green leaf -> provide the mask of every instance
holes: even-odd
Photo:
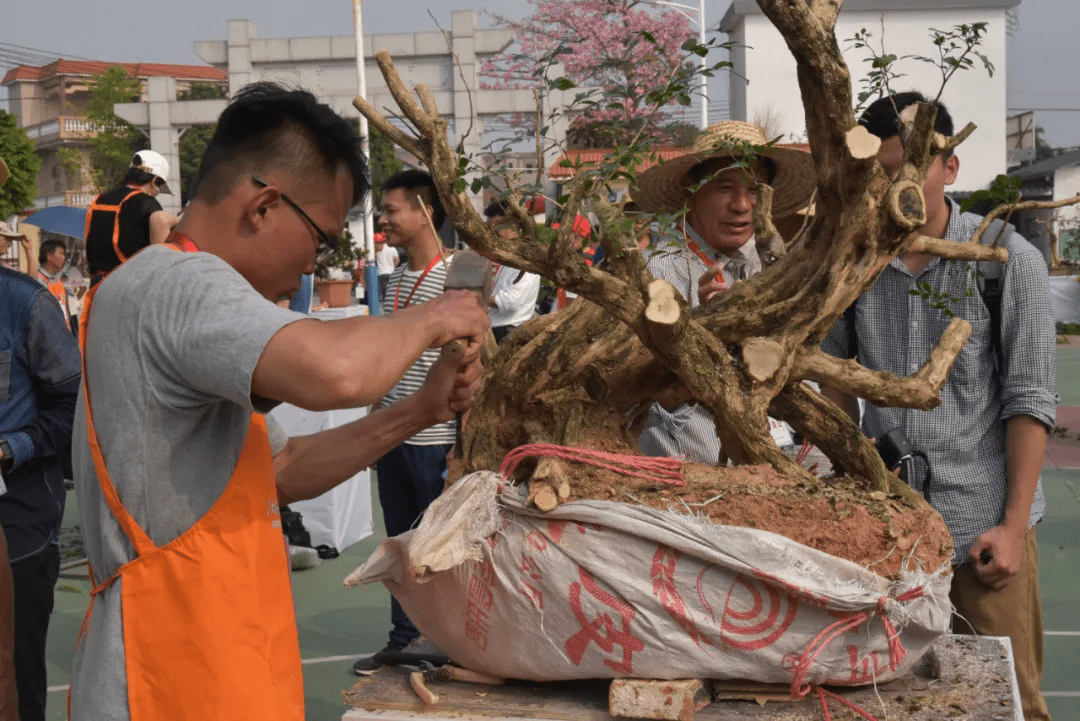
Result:
[[[575,83],[566,77],[560,77],[551,82],[551,86],[558,90],[565,91],[577,87]]]

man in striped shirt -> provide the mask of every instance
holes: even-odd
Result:
[[[816,183],[810,154],[789,148],[764,149],[752,159],[742,159],[744,145],[764,146],[767,141],[762,130],[746,122],[728,121],[707,127],[688,154],[651,168],[640,176],[632,199],[642,211],[657,213],[673,213],[685,208],[689,211],[676,225],[654,235],[646,266],[655,277],[665,279],[695,308],[717,292],[760,272],[762,267],[753,236],[753,212],[759,183],[768,183],[774,187],[773,216],[791,215],[808,203]],[[642,451],[651,456],[679,456],[695,462],[717,464],[722,454],[712,413],[694,403],[668,409],[658,402],[653,407],[638,443]],[[772,423],[773,437],[781,447],[792,446],[791,435],[783,423]]]
[[[406,250],[409,261],[398,265],[391,274],[387,286],[385,301],[391,312],[429,302],[442,294],[450,257],[435,231],[444,221],[445,213],[430,174],[417,170],[403,170],[391,176],[383,185],[380,225],[389,246]],[[452,420],[425,429],[390,451],[377,462],[379,497],[388,536],[396,536],[411,529],[426,509],[442,492],[447,455],[455,440],[456,423]],[[420,635],[396,599],[391,598],[391,628],[388,645],[374,656],[357,661],[353,670],[361,672],[379,668],[387,654],[402,650]],[[427,349],[382,400],[379,406],[388,406],[417,392],[423,384],[429,369],[439,359],[440,349]]]

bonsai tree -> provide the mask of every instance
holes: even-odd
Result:
[[[557,231],[536,223],[521,201],[535,189],[510,187],[503,195],[522,232],[512,237],[499,236],[474,210],[465,191],[472,160],[455,152],[430,91],[421,84],[413,97],[384,50],[376,58],[411,133],[396,127],[361,97],[354,103],[373,125],[429,166],[449,217],[466,243],[492,261],[541,275],[588,300],[521,326],[499,349],[465,430],[454,474],[498,467],[507,453],[520,446],[540,443],[636,454],[635,441],[651,402],[696,402],[710,410],[730,465],[687,465],[682,489],[546,457],[518,465],[515,480],[532,483],[534,500],[542,508],[572,497],[624,498],[659,505],[691,501],[721,522],[764,527],[866,564],[894,556],[879,568],[888,576],[909,552],[931,570],[951,559],[951,541],[939,516],[908,486],[886,470],[873,445],[847,415],[804,381],[840,388],[876,404],[931,410],[940,402],[937,395],[971,330],[967,321],[955,317],[919,370],[904,378],[825,355],[818,346],[840,316],[901,251],[919,251],[954,260],[1006,260],[1005,249],[976,242],[956,243],[920,235],[926,216],[922,186],[935,154],[959,146],[976,128],[970,124],[951,138],[933,133],[934,106],[919,104],[904,135],[905,161],[897,178],[888,177],[876,159],[880,141],[856,122],[851,79],[834,34],[839,0],[759,0],[760,7],[782,34],[796,60],[810,146],[817,172],[816,212],[795,239],[784,247],[771,221],[771,191],[764,187],[755,206],[755,238],[777,258],[764,271],[692,310],[667,281],[652,278],[636,243],[652,217],[626,214],[621,204],[608,203],[608,186],[614,178],[633,177],[650,150],[636,139],[618,147],[605,162],[578,170],[565,196],[554,199],[569,218],[588,205],[601,219],[597,232],[608,260],[603,268],[592,267],[570,249],[573,231],[568,222]],[[768,416],[782,419],[827,455],[844,478],[831,484],[816,478],[779,450],[769,434]],[[690,88],[692,71],[677,71],[649,97],[658,105]],[[831,542],[816,532],[819,525],[834,529]],[[565,90],[573,85],[561,77],[555,87]],[[767,154],[767,146],[740,150]],[[726,503],[707,505],[720,494]]]

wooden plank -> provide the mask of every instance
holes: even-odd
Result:
[[[433,682],[426,685],[441,697],[438,705],[426,708],[410,687],[407,669],[388,667],[360,681],[343,694],[347,706],[368,711],[406,711],[414,715],[399,718],[439,718],[443,714],[449,714],[455,719],[493,719],[500,718],[560,721],[612,721],[608,711],[607,694],[610,681],[602,679],[560,683],[556,685],[516,681],[502,686],[485,686],[456,682]],[[345,718],[389,718],[382,715],[345,716]]]
[[[504,718],[519,721],[614,721],[608,707],[610,682],[604,680],[546,683],[512,681],[503,686],[482,686],[454,682],[430,683],[429,688],[440,696],[439,704],[425,708],[408,684],[408,669],[387,668],[363,680],[343,694],[350,709],[342,719],[349,721],[376,720],[383,721],[487,721]],[[942,719],[1011,720],[1016,718],[1013,687],[1014,675],[1009,654],[1000,639],[965,636],[947,636],[939,641],[911,675],[889,683],[855,688],[835,687],[829,689],[880,719],[891,718],[912,721],[938,721]],[[694,721],[793,721],[823,717],[816,693],[801,701],[790,701],[790,689],[766,684],[714,681],[714,703],[695,712]],[[856,718],[852,712],[832,701],[829,708],[834,718]]]

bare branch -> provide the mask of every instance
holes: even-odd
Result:
[[[543,127],[543,107],[541,98],[538,90],[534,89],[533,93],[536,106],[536,178],[543,178],[545,171],[545,162],[542,144],[542,135],[540,131]]]
[[[1027,201],[999,206],[986,215],[972,236],[971,243],[978,243],[986,231],[994,220],[1007,212],[1011,213],[1016,211],[1034,209],[1055,209],[1072,205],[1080,204],[1080,194],[1070,198],[1057,201]]]
[[[416,93],[420,99],[424,112],[429,116],[433,118],[438,118],[440,114],[437,105],[431,92],[427,85],[423,84],[418,84],[415,88]]]
[[[1005,263],[1009,257],[1006,249],[998,247],[969,242],[960,243],[921,235],[915,235],[906,248],[907,252],[928,254],[951,260],[978,261],[992,261]]]
[[[952,151],[962,143],[975,131],[977,126],[969,122],[962,130],[944,141],[944,143],[939,142],[935,137],[935,146],[938,152]]]
[[[763,266],[767,266],[786,254],[786,247],[772,220],[773,197],[774,193],[773,188],[766,184],[759,184],[757,197],[752,213],[755,243],[759,255],[762,261]]]
[[[418,158],[423,158],[426,154],[423,142],[412,137],[392,124],[369,103],[364,97],[357,96],[352,103],[368,120],[374,126],[384,135],[392,141]]]
[[[912,376],[903,378],[889,372],[868,370],[855,361],[835,358],[817,349],[801,349],[796,358],[790,378],[806,379],[846,391],[879,405],[929,410],[940,404],[939,393],[957,356],[970,335],[971,325],[966,320],[954,318],[923,366]]]
[[[415,102],[396,69],[389,52],[385,50],[379,50],[376,54],[376,60],[384,77],[387,88],[405,115],[414,125],[421,136],[428,137],[433,129],[431,117],[424,113],[422,108]]]
[[[469,126],[459,138],[459,143],[463,143],[465,138],[472,132],[473,126],[472,120],[475,116],[473,105],[472,91],[466,78],[459,56],[453,52],[453,43],[450,37],[429,9],[428,13],[444,37],[444,41],[457,66],[459,75],[466,90],[466,96],[469,102]],[[421,96],[425,110],[430,113],[434,113],[434,117],[438,117],[437,108],[426,87],[418,84],[417,90],[419,94],[422,86],[429,97]]]

